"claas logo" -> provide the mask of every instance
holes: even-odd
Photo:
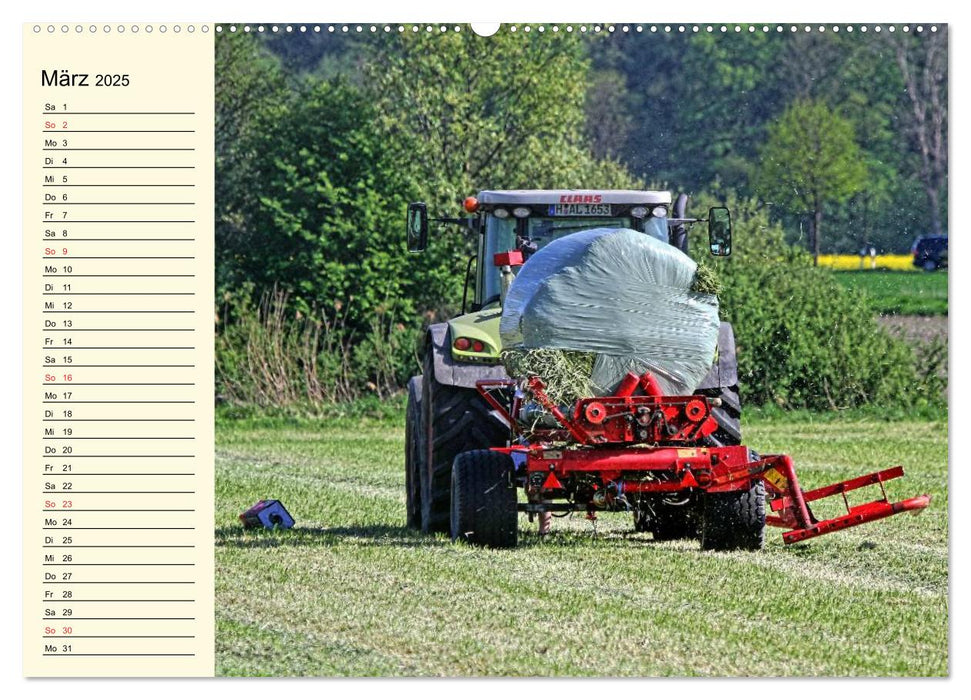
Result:
[[[562,204],[586,204],[590,203],[594,204],[601,203],[604,197],[600,194],[591,195],[593,194],[573,194],[571,195],[561,195],[559,202]]]

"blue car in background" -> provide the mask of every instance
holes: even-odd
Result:
[[[912,246],[911,251],[913,258],[913,265],[926,271],[932,271],[948,267],[948,235],[930,235],[918,237]]]

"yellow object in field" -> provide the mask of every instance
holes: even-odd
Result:
[[[883,269],[888,270],[916,270],[912,263],[913,259],[911,255],[903,254],[895,254],[877,255],[874,261],[869,256],[849,255],[820,255],[818,259],[819,266],[826,267],[837,270]]]

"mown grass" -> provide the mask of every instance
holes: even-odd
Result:
[[[866,293],[873,311],[880,314],[917,315],[948,315],[948,271],[944,270],[929,273],[920,271],[858,270],[837,272],[836,279],[845,286]]]
[[[403,676],[784,676],[931,676],[948,674],[947,420],[915,417],[891,422],[858,415],[814,421],[812,415],[756,417],[746,423],[746,441],[761,452],[786,451],[794,456],[805,488],[894,464],[904,464],[908,476],[887,486],[893,498],[932,493],[932,507],[917,517],[905,515],[785,548],[779,530],[770,529],[767,548],[761,553],[703,553],[693,541],[654,543],[648,535],[634,534],[629,516],[602,515],[595,535],[582,517],[554,521],[554,534],[541,541],[522,516],[520,548],[510,552],[475,549],[404,529],[403,419],[366,415],[319,421],[276,419],[221,420],[217,423],[216,542],[217,673],[221,675]],[[235,517],[260,498],[280,498],[298,521],[295,530],[244,532]]]

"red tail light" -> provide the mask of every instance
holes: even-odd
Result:
[[[483,341],[475,340],[465,337],[458,337],[453,343],[453,349],[460,351],[470,351],[477,353],[481,353],[487,351],[487,346]]]

